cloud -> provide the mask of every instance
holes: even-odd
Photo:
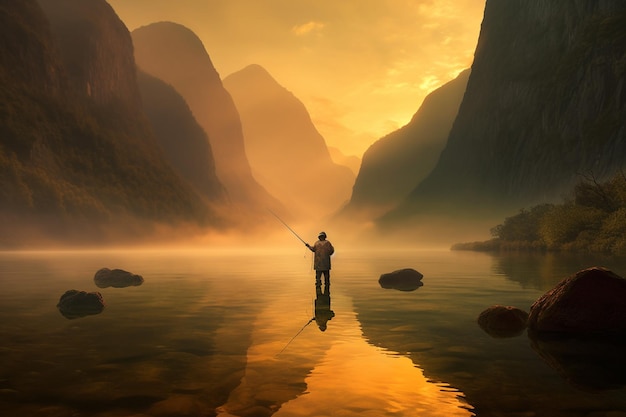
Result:
[[[322,31],[326,24],[319,22],[311,21],[304,24],[294,26],[291,31],[298,36],[303,36],[313,32],[318,32]]]

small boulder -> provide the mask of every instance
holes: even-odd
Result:
[[[105,306],[104,300],[99,292],[89,292],[74,290],[68,290],[61,296],[57,307],[63,316],[69,319],[74,319],[90,315],[95,315],[101,313]]]
[[[413,269],[409,268],[405,268],[381,275],[378,282],[382,288],[389,289],[394,289],[402,291],[413,291],[424,285],[423,284],[422,279],[424,275]]]
[[[607,269],[598,267],[593,267],[579,272],[563,280],[554,288],[543,295],[531,306],[528,323],[529,331],[536,333],[551,333],[574,336],[626,336],[626,280]]]
[[[494,305],[481,312],[477,320],[479,325],[486,333],[495,338],[504,338],[518,336],[527,328],[528,313],[518,308],[510,306]]]
[[[116,269],[102,268],[95,273],[94,280],[96,285],[100,288],[104,288],[111,287],[120,288],[132,286],[140,286],[144,281],[143,277],[121,269]]]

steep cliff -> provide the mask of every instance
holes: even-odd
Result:
[[[197,122],[184,99],[173,87],[158,79],[140,71],[138,75],[139,86],[143,101],[144,109],[149,119],[158,143],[164,151],[166,158],[179,174],[191,184],[212,205],[225,203],[226,195],[224,188],[216,176],[214,159],[207,135]]]
[[[261,210],[266,214],[265,207],[275,207],[280,204],[253,178],[248,160],[246,156],[240,119],[232,99],[223,86],[219,75],[215,69],[208,54],[199,38],[187,28],[179,24],[168,22],[160,22],[136,29],[132,33],[137,65],[145,72],[170,84],[184,97],[198,122],[207,134],[213,151],[218,178],[225,187],[232,202],[246,210]]]
[[[539,0],[488,0],[468,87],[446,147],[433,171],[413,192],[402,206],[385,216],[385,220],[398,220],[429,211],[450,214],[479,212],[500,217],[504,211],[513,210],[538,202],[560,199],[578,178],[578,173],[591,173],[601,180],[622,168],[626,160],[626,70],[626,3],[619,1],[587,1],[547,2]]]
[[[105,0],[38,0],[50,23],[73,90],[90,98],[92,102],[99,105],[124,106],[124,111],[140,112],[140,97],[134,74],[135,65],[132,44],[128,30]]]
[[[466,88],[470,70],[465,70],[456,78],[429,94],[408,124],[374,143],[364,154],[360,170],[355,183],[350,201],[341,214],[355,218],[364,216],[370,220],[382,214],[399,203],[432,171],[445,145],[453,123],[456,116]]]
[[[244,134],[246,150],[254,175],[269,191],[283,202],[299,218],[321,218],[336,210],[347,201],[354,179],[354,174],[346,167],[335,164],[332,160],[324,139],[315,128],[305,107],[294,95],[275,81],[265,69],[257,65],[251,65],[224,78],[224,86],[232,96],[241,118]]]
[[[0,71],[0,227],[3,231],[0,245],[27,244],[38,238],[56,242],[69,241],[103,242],[120,236],[135,238],[151,229],[155,223],[212,223],[211,215],[195,193],[173,171],[160,152],[140,108],[124,112],[123,108],[133,108],[139,101],[128,33],[120,29],[117,17],[103,0],[77,1],[73,10],[71,2],[59,1],[58,5],[76,19],[74,38],[81,38],[87,30],[91,42],[80,43],[80,47],[100,50],[96,52],[74,50],[74,55],[86,57],[123,55],[97,63],[109,67],[77,77],[80,72],[73,65],[94,67],[88,63],[69,60],[63,39],[55,36],[59,23],[50,24],[37,1],[27,0],[18,2],[3,2],[0,6],[0,38],[7,41],[0,46],[3,64]],[[84,13],[98,20],[98,25],[78,11],[88,4],[95,6]],[[52,6],[52,2],[42,1],[48,11]],[[80,86],[91,85],[91,93]],[[94,30],[93,26],[110,29]]]

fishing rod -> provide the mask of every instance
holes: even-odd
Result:
[[[306,245],[308,244],[288,225],[277,215],[272,211],[269,209],[267,210],[275,217],[290,231],[303,243]]]
[[[315,317],[312,317],[292,338],[283,348],[280,352],[279,352],[274,356],[279,356],[289,345],[307,326],[315,320]]]

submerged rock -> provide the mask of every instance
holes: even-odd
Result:
[[[382,288],[389,289],[394,289],[402,291],[413,291],[424,285],[423,284],[422,279],[424,275],[413,269],[409,268],[405,268],[381,275],[378,282]]]
[[[104,300],[99,292],[89,292],[74,290],[68,290],[61,296],[57,307],[63,316],[69,319],[73,319],[83,317],[89,315],[95,315],[101,313],[105,306]]]
[[[143,277],[139,275],[133,274],[125,270],[117,269],[102,268],[95,273],[94,280],[96,285],[101,288],[111,287],[120,288],[131,286],[140,286],[144,281]]]
[[[488,334],[493,337],[502,338],[517,336],[521,334],[527,327],[528,313],[518,308],[510,306],[494,305],[481,312],[477,320],[480,327]]]
[[[529,330],[534,333],[551,333],[581,336],[626,336],[626,280],[607,269],[598,267],[593,267],[579,272],[563,280],[554,288],[542,296],[531,306],[528,323]]]

